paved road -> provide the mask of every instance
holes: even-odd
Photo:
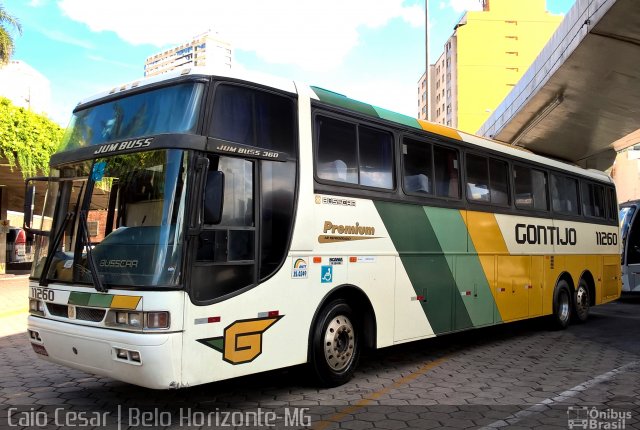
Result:
[[[106,424],[111,428],[142,427],[144,423],[172,428],[213,425],[234,424],[239,428],[253,428],[275,423],[277,429],[287,426],[320,429],[416,428],[567,428],[568,423],[606,428],[640,428],[640,298],[633,298],[594,308],[588,324],[574,325],[564,331],[546,331],[537,320],[483,329],[394,347],[366,354],[354,379],[342,387],[319,390],[308,381],[303,367],[274,372],[175,391],[153,391],[58,366],[36,359],[23,332],[25,312],[0,311],[0,428],[25,428],[41,417],[53,429],[57,424],[69,427],[85,423],[75,420],[82,411],[86,419],[96,416],[90,427],[101,428]],[[15,297],[26,293],[26,287],[7,287],[0,285],[0,298]]]

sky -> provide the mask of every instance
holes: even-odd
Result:
[[[234,45],[234,66],[296,80],[329,89],[366,102],[411,116],[417,116],[417,83],[425,68],[425,0],[182,0],[178,2],[167,0],[0,0],[8,12],[21,20],[23,35],[15,35],[16,47],[13,59],[25,61],[50,80],[52,104],[50,117],[65,127],[74,107],[83,98],[120,84],[137,80],[143,76],[145,58],[188,40],[211,28]],[[480,10],[480,0],[427,0],[429,4],[429,54],[431,63],[437,58],[465,10]],[[547,9],[553,14],[565,14],[575,0],[547,0]]]

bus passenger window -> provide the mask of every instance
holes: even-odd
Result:
[[[604,187],[595,184],[583,183],[582,186],[582,196],[583,214],[590,217],[601,218],[606,218],[605,208]]]
[[[509,201],[508,194],[508,167],[507,163],[499,160],[468,154],[466,158],[467,162],[467,198],[472,201],[491,203],[502,205],[507,205]]]
[[[618,222],[618,208],[617,199],[616,195],[615,188],[611,188],[607,188],[608,204],[608,216],[610,220]]]
[[[430,144],[409,139],[404,139],[403,144],[403,181],[405,192],[411,193],[432,194],[432,185],[433,181],[432,148]]]
[[[467,192],[467,198],[472,201],[485,202],[490,202],[489,181],[489,176],[487,160],[485,157],[480,157],[472,155],[467,155],[466,160],[467,182],[466,186]]]
[[[391,189],[393,188],[393,140],[390,133],[384,132],[367,127],[360,126],[358,131],[359,133],[360,174],[360,184],[373,187]]]
[[[356,125],[331,118],[323,117],[318,117],[316,121],[318,142],[317,172],[318,178],[334,181],[358,184],[357,147]]]
[[[505,205],[509,205],[508,176],[509,176],[507,163],[499,160],[489,159],[490,185],[491,202],[495,204]]]
[[[572,215],[579,215],[578,198],[578,180],[561,175],[551,174],[551,190],[552,208],[554,212]]]
[[[516,165],[514,168],[515,202],[516,207],[523,209],[548,210],[546,183],[546,173],[538,170]]]
[[[460,177],[458,152],[455,150],[435,145],[433,150],[435,171],[435,188],[436,196],[441,197],[453,198],[460,199]]]
[[[317,158],[316,163],[316,173],[318,178],[333,181],[389,189],[394,188],[393,165],[393,138],[391,133],[365,126],[360,126],[354,123],[317,115],[315,125]]]

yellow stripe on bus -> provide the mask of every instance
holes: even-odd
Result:
[[[118,295],[114,296],[111,304],[111,308],[124,309],[132,309],[132,310],[136,309],[141,299],[141,296],[129,296]]]
[[[488,282],[502,320],[509,310],[502,299],[501,301],[498,289],[497,255],[510,255],[494,214],[481,212],[468,211],[466,217],[463,216],[467,226],[468,231]]]
[[[430,122],[418,119],[418,121],[423,130],[424,130],[445,136],[454,139],[458,140],[462,140],[462,138],[458,132],[454,129],[439,124],[435,124]]]

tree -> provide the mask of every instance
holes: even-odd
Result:
[[[14,105],[6,98],[0,96],[0,156],[5,158],[11,167],[20,167],[23,177],[34,176],[40,173],[48,174],[48,165],[50,156],[57,151],[64,132],[62,128],[44,116]]]
[[[0,3],[0,66],[9,62],[14,50],[14,41],[7,26],[12,27],[20,34],[22,33],[22,28],[17,18],[9,14]]]

